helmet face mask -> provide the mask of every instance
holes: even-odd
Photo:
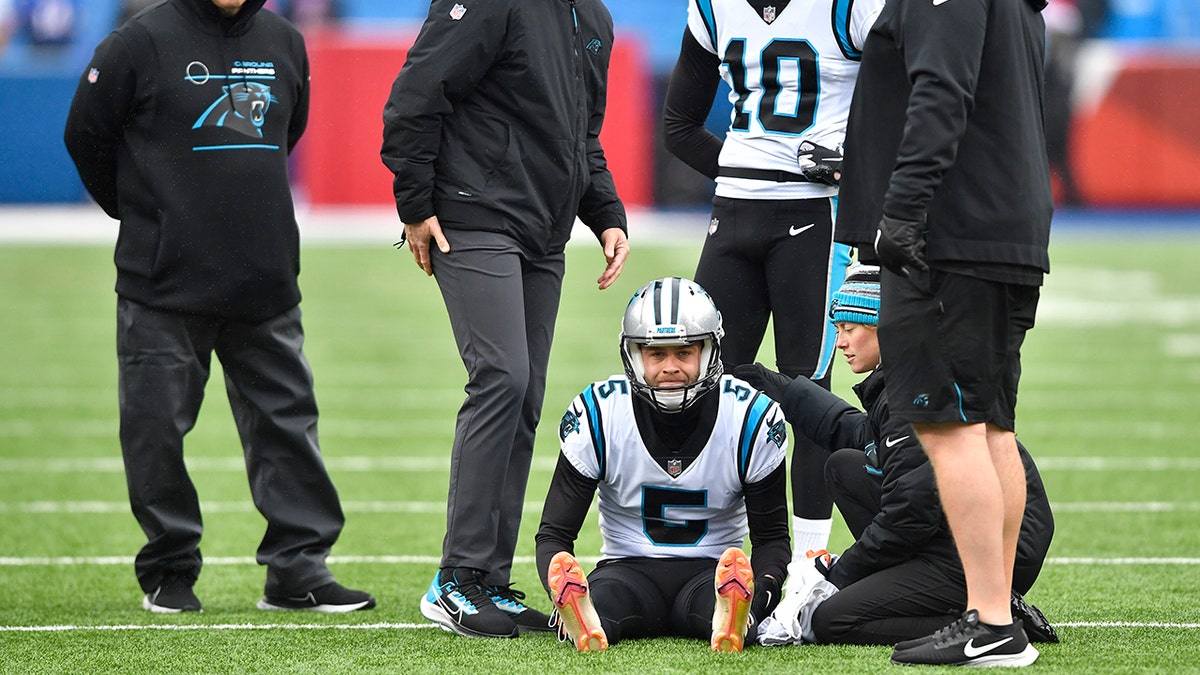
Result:
[[[624,314],[620,339],[621,354],[627,376],[635,393],[641,396],[661,412],[673,413],[683,411],[716,386],[723,372],[720,356],[720,340],[723,335],[721,316],[709,295],[695,282],[677,277],[666,277],[649,282],[633,295]],[[685,385],[655,387],[647,383],[641,346],[674,346],[701,343],[700,371],[697,379]]]

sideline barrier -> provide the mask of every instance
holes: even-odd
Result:
[[[1130,206],[1189,207],[1200,205],[1200,114],[1200,52],[1126,50],[1112,43],[1096,43],[1080,54],[1080,75],[1071,138],[1071,158],[1076,180],[1088,205],[1102,207]]]
[[[344,31],[325,31],[306,37],[311,61],[312,93],[309,127],[296,152],[296,170],[309,202],[314,205],[392,205],[391,173],[382,164],[379,155],[383,127],[382,112],[393,82],[402,65],[415,33],[371,33]],[[609,166],[615,178],[619,194],[629,208],[650,205],[653,193],[653,124],[657,114],[652,108],[652,83],[639,42],[619,34],[614,46],[610,68],[606,121],[601,136]]]

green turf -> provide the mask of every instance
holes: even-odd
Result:
[[[375,592],[381,604],[373,611],[337,616],[257,612],[264,571],[251,562],[264,522],[251,506],[239,448],[217,368],[205,408],[186,448],[205,509],[204,571],[196,588],[206,607],[201,615],[159,616],[142,611],[130,560],[144,538],[127,509],[117,438],[112,254],[109,247],[0,246],[0,450],[0,672],[322,673],[475,672],[892,672],[886,648],[816,647],[753,649],[741,655],[711,655],[704,643],[668,639],[621,643],[605,654],[580,654],[546,636],[506,641],[466,640],[429,627],[416,606],[440,555],[448,448],[464,379],[436,285],[417,270],[409,254],[382,244],[304,248],[302,278],[308,355],[315,371],[323,449],[349,517],[332,566],[342,582]],[[1200,387],[1200,267],[1200,237],[1086,236],[1057,234],[1038,323],[1025,345],[1019,433],[1043,466],[1058,525],[1051,561],[1029,597],[1060,625],[1063,644],[1043,647],[1037,672],[1200,672],[1200,463],[1195,399]],[[604,264],[597,247],[572,246],[516,573],[534,605],[548,609],[531,562],[534,530],[557,449],[553,428],[562,410],[584,384],[620,370],[616,336],[620,313],[633,290],[654,276],[692,273],[699,241],[673,246],[638,244],[617,286],[600,293],[593,284]],[[584,556],[599,551],[593,516],[579,547]],[[855,377],[837,363],[834,388],[846,396]],[[846,546],[849,536],[837,525],[833,545]],[[1150,563],[1125,564],[1119,559],[1144,558]]]

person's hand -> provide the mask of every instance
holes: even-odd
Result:
[[[759,363],[748,363],[733,367],[733,374],[749,383],[757,389],[761,391],[777,402],[782,402],[785,393],[793,379],[769,369]]]
[[[433,273],[433,268],[430,253],[430,239],[434,240],[442,253],[450,253],[450,246],[443,233],[437,216],[432,216],[418,223],[405,224],[405,239],[408,243],[416,264],[430,277]]]
[[[874,243],[875,252],[878,257],[880,264],[896,274],[907,277],[912,270],[923,271],[929,270],[924,255],[925,248],[924,225],[920,222],[894,219],[884,215],[881,220]]]
[[[812,560],[815,568],[822,576],[828,579],[831,570],[839,558],[838,555],[830,553],[824,549],[819,550],[809,550],[805,555]]]
[[[624,263],[629,253],[629,245],[624,231],[617,227],[611,227],[601,232],[600,239],[607,265],[604,271],[597,281],[600,290],[604,290],[613,284],[622,272]]]
[[[768,574],[756,578],[753,597],[751,605],[751,614],[760,622],[771,614],[780,601],[782,588],[781,582],[772,575]]]
[[[810,182],[819,183],[837,187],[840,182],[843,154],[838,150],[831,149],[809,141],[803,141],[798,148],[798,160],[801,165],[801,172]]]

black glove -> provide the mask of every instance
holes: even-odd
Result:
[[[907,277],[912,270],[925,271],[929,270],[924,255],[925,246],[924,231],[924,223],[894,219],[885,215],[881,219],[874,244],[875,252],[878,257],[880,264],[896,274]]]
[[[782,593],[782,582],[769,575],[756,577],[753,598],[751,604],[751,610],[755,623],[760,623],[765,618],[770,615],[781,599]]]
[[[802,166],[801,172],[810,182],[826,184],[835,187],[839,185],[841,175],[842,153],[808,141],[803,141],[798,148],[798,159]]]
[[[791,383],[793,379],[755,363],[736,365],[733,370],[734,375],[744,380],[776,401],[781,403],[786,390]]]

